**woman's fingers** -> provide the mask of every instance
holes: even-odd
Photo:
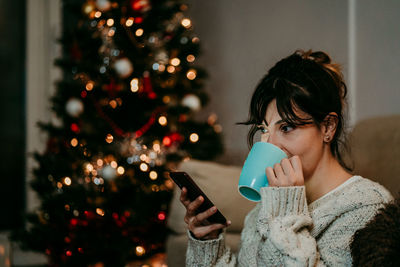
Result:
[[[197,226],[197,227],[189,225],[189,229],[196,238],[201,239],[213,239],[217,237],[218,237],[219,232],[216,230],[220,230],[226,227],[226,225],[220,224],[210,224],[212,225],[202,226]]]
[[[286,176],[290,176],[293,172],[293,168],[290,160],[286,158],[284,158],[283,160],[282,158],[281,164],[283,171]]]
[[[275,175],[274,171],[272,167],[267,167],[266,170],[266,174],[268,182],[269,185],[272,186],[277,186],[278,181]]]
[[[187,207],[190,203],[191,202],[189,198],[187,196],[187,190],[184,186],[181,191],[180,200],[185,207]]]
[[[298,156],[294,156],[288,159],[286,158],[279,163],[277,163],[272,167],[266,167],[266,175],[270,186],[291,186],[304,185],[304,180],[303,176],[301,160]]]
[[[193,215],[193,217],[196,213],[196,209],[197,211],[198,207],[200,207],[204,200],[205,199],[201,196],[200,196],[197,198],[186,207],[187,208],[187,212],[189,216]]]

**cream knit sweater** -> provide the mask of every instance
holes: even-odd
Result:
[[[193,238],[188,231],[189,239],[185,265],[193,267],[224,266],[241,266],[245,267],[262,266],[351,266],[352,262],[349,246],[355,231],[365,225],[377,212],[384,204],[392,200],[392,196],[385,188],[374,182],[359,176],[354,176],[344,183],[319,199],[307,205],[304,186],[290,187],[265,187],[261,189],[262,201],[246,216],[244,228],[241,235],[241,246],[238,256],[231,253],[229,248],[225,247],[224,234],[220,235],[218,239],[202,241]]]

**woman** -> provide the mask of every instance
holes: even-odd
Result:
[[[182,189],[181,200],[187,210],[185,221],[188,225],[189,240],[186,261],[188,266],[323,266],[350,266],[352,262],[349,246],[354,232],[365,225],[385,203],[389,202],[392,198],[389,192],[378,184],[359,176],[353,176],[342,160],[340,147],[344,126],[343,112],[346,92],[346,88],[338,65],[332,64],[328,55],[323,52],[305,52],[298,51],[277,63],[260,82],[252,96],[249,120],[243,124],[252,125],[249,135],[250,146],[257,131],[261,130],[261,140],[276,145],[286,152],[288,157],[272,168],[266,168],[269,186],[261,189],[261,202],[247,215],[241,237],[241,246],[238,256],[232,254],[225,246],[223,228],[230,225],[209,224],[206,219],[216,211],[215,207],[196,215],[196,210],[204,199],[200,198],[192,202],[187,197],[187,189]]]

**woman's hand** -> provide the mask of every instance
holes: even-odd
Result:
[[[222,229],[230,225],[232,223],[228,220],[227,225],[221,224],[211,224],[206,220],[218,210],[215,206],[201,213],[196,214],[196,210],[200,207],[204,200],[205,199],[201,196],[192,202],[190,200],[187,196],[187,190],[184,186],[181,193],[180,200],[186,209],[186,214],[184,219],[188,227],[192,234],[195,238],[203,240],[216,239],[219,235]]]
[[[275,164],[273,168],[268,166],[266,169],[266,173],[269,185],[270,186],[283,186],[281,187],[290,186],[299,186],[304,185],[304,180],[301,161],[298,156],[294,156],[289,159],[285,158],[279,163]]]

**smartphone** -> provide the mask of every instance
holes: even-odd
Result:
[[[173,180],[179,187],[181,190],[184,186],[187,190],[187,194],[189,199],[193,201],[201,195],[205,199],[201,205],[197,210],[197,214],[203,212],[214,206],[215,206],[209,199],[206,195],[186,172],[170,172],[169,175]],[[219,210],[207,219],[210,223],[215,223],[226,224],[227,222],[226,218],[222,214]]]

